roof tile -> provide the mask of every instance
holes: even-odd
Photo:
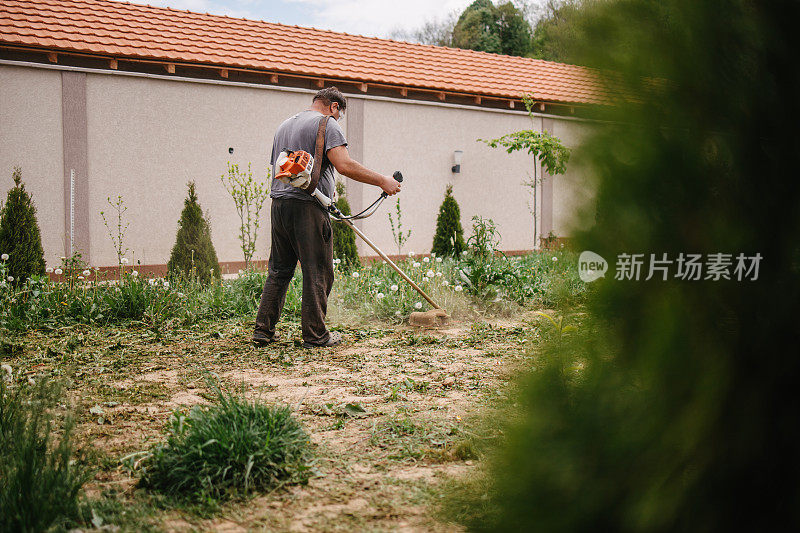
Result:
[[[107,0],[3,0],[0,4],[0,43],[85,52],[113,56],[247,68],[431,89],[442,91],[511,98],[531,93],[539,100],[568,103],[601,103],[608,94],[598,81],[596,72],[587,68],[539,60],[403,42],[300,27]]]

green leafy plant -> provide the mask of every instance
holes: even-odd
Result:
[[[168,271],[173,277],[180,276],[185,276],[191,279],[197,278],[204,283],[208,283],[212,277],[219,277],[220,269],[216,252],[211,239],[211,231],[208,219],[204,216],[197,197],[195,183],[188,182],[188,196],[184,202],[184,208],[178,223],[179,227],[176,238],[168,264]]]
[[[61,419],[56,415],[57,407],[64,398],[62,386],[56,382],[41,378],[30,383],[14,376],[12,368],[6,365],[0,375],[0,510],[0,531],[46,531],[52,528],[64,528],[66,524],[79,518],[80,495],[82,486],[93,476],[82,451],[75,448],[73,436],[74,419],[68,416]]]
[[[260,214],[270,191],[269,183],[271,172],[267,169],[266,181],[260,182],[253,178],[250,162],[246,172],[239,169],[239,165],[227,162],[227,174],[221,175],[221,182],[233,200],[240,220],[240,228],[239,239],[244,258],[246,270],[251,268],[252,258],[255,252],[257,236],[260,225]]]
[[[333,252],[334,258],[338,260],[342,270],[347,271],[353,268],[361,265],[357,249],[355,235],[352,229],[343,223],[333,223]],[[345,189],[342,183],[338,182],[336,186],[339,197],[336,202],[337,208],[345,215],[351,215],[351,209],[348,201],[345,195]]]
[[[309,439],[299,422],[292,416],[288,407],[274,407],[251,401],[217,390],[217,402],[209,407],[194,406],[189,412],[176,411],[169,420],[166,441],[157,445],[147,453],[130,456],[125,461],[140,461],[142,466],[141,484],[156,491],[184,499],[197,501],[226,499],[232,496],[245,496],[255,491],[263,491],[294,483],[305,483],[311,474]]]
[[[402,249],[404,245],[408,240],[412,234],[412,230],[408,230],[404,233],[402,229],[402,212],[400,204],[400,199],[397,198],[395,208],[397,224],[395,228],[395,222],[390,211],[388,214],[389,222],[394,241],[398,251],[398,255],[402,255]]]
[[[437,219],[436,231],[433,239],[432,254],[442,257],[449,256],[460,256],[462,252],[466,247],[464,240],[463,231],[460,218],[460,210],[458,204],[452,194],[452,185],[448,185],[446,189],[445,197],[440,207]]]
[[[14,187],[9,190],[6,201],[0,210],[0,253],[4,259],[6,270],[4,280],[17,285],[24,283],[30,276],[45,274],[45,264],[39,228],[36,217],[36,209],[29,194],[22,182],[22,173],[20,167],[15,167],[13,173]]]
[[[473,232],[467,242],[469,253],[464,259],[460,267],[460,274],[471,293],[484,299],[490,299],[498,297],[498,289],[512,279],[518,277],[505,254],[498,250],[500,236],[495,224],[491,219],[485,219],[479,216],[472,216]]]
[[[539,161],[545,168],[548,173],[554,176],[565,173],[570,154],[570,150],[556,137],[545,131],[538,131],[531,129],[507,134],[495,139],[486,140],[477,139],[492,148],[503,147],[509,153],[524,151],[533,156],[535,161]],[[534,218],[534,235],[538,235],[538,221],[536,209],[537,197],[537,192],[540,181],[538,174],[538,164],[534,164],[534,175],[532,179],[523,181],[523,185],[531,189],[533,199],[529,205]],[[531,120],[534,120],[533,109],[535,103],[534,99],[528,95],[522,98]]]

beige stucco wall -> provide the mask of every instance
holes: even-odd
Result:
[[[88,204],[92,266],[115,265],[116,255],[100,213],[113,217],[105,198],[121,195],[128,209],[125,244],[142,264],[166,264],[172,247],[188,179],[196,180],[200,201],[211,219],[213,240],[221,262],[242,260],[238,236],[239,220],[231,199],[219,181],[229,159],[245,167],[251,161],[255,178],[265,178],[274,131],[285,118],[309,106],[312,94],[258,88],[89,73],[86,79],[89,193]],[[534,245],[531,189],[521,183],[533,176],[531,156],[489,148],[478,138],[491,138],[522,129],[542,129],[542,119],[521,114],[367,99],[363,101],[363,125],[357,113],[348,114],[342,126],[354,138],[363,138],[362,146],[352,151],[363,153],[363,163],[380,172],[402,171],[406,178],[400,198],[405,228],[413,231],[404,251],[429,252],[439,207],[447,184],[452,183],[461,209],[465,235],[469,236],[473,214],[493,219],[502,235],[502,250],[531,249]],[[37,204],[48,265],[54,266],[64,251],[64,208],[61,71],[36,68],[0,66],[0,194],[9,190],[12,165],[20,165]],[[570,235],[574,213],[592,198],[592,187],[583,170],[573,160],[566,175],[553,178],[553,229],[558,236]],[[385,251],[396,254],[387,214],[394,211],[393,197],[371,218],[364,221],[362,228]],[[574,148],[590,126],[582,122],[554,119],[552,132]],[[256,259],[267,259],[269,250],[269,201],[262,214]],[[376,187],[362,186],[356,204],[369,205],[380,193]],[[454,150],[464,150],[461,174],[451,173]],[[359,242],[362,255],[375,254]],[[351,187],[351,194],[359,194],[359,187]]]
[[[469,235],[472,215],[491,218],[497,225],[502,237],[501,247],[507,250],[530,249],[533,245],[533,218],[527,206],[531,193],[521,184],[533,171],[532,159],[526,154],[517,153],[509,155],[503,149],[491,149],[476,139],[497,137],[510,132],[539,126],[525,115],[493,113],[486,111],[368,100],[365,104],[365,165],[387,174],[398,169],[404,173],[405,180],[400,198],[404,227],[412,229],[412,235],[403,252],[426,253],[430,251],[438,212],[447,184],[452,183],[455,197],[460,205],[465,236]],[[387,213],[394,210],[394,200],[390,198],[376,215],[365,221],[364,230],[383,249],[396,253]],[[451,171],[454,150],[464,150],[461,173],[454,175]],[[377,197],[377,188],[364,187],[364,206]],[[369,249],[360,244],[360,254],[375,255]]]
[[[238,238],[239,220],[232,201],[220,182],[220,175],[226,171],[226,162],[230,160],[244,167],[251,161],[254,178],[265,179],[273,132],[288,115],[307,106],[309,98],[305,95],[250,88],[91,74],[87,81],[88,130],[92,247],[92,264],[108,265],[116,263],[116,256],[100,214],[101,210],[109,211],[106,198],[124,196],[130,226],[126,235],[127,244],[143,264],[163,264],[167,262],[174,240],[188,180],[195,179],[201,204],[210,216],[213,240],[220,261],[241,261],[242,257]],[[268,257],[268,202],[262,213],[256,260]],[[233,156],[227,151],[230,146],[235,150]]]
[[[576,230],[586,229],[594,222],[593,215],[594,184],[590,173],[581,162],[581,155],[579,149],[582,140],[590,133],[591,126],[583,122],[564,120],[555,120],[553,124],[553,135],[557,137],[573,151],[565,174],[553,177],[553,232],[560,237],[572,235]]]
[[[62,136],[61,81],[61,72],[36,69],[2,66],[0,70],[0,199],[4,202],[8,191],[13,185],[11,178],[14,166],[20,166],[26,188],[32,195],[41,231],[45,258],[49,266],[57,266],[64,251],[64,192]]]

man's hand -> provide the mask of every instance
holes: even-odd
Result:
[[[402,184],[394,179],[393,177],[383,176],[385,182],[380,185],[382,189],[385,193],[389,195],[393,195],[399,193],[401,189]]]

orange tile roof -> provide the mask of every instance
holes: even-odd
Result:
[[[529,93],[538,101],[581,104],[602,103],[609,96],[599,85],[594,71],[582,67],[546,61],[352,35],[329,31],[106,0],[1,0],[0,5],[0,44],[36,47],[109,56],[265,70],[272,72],[322,77],[477,95],[513,98]]]

